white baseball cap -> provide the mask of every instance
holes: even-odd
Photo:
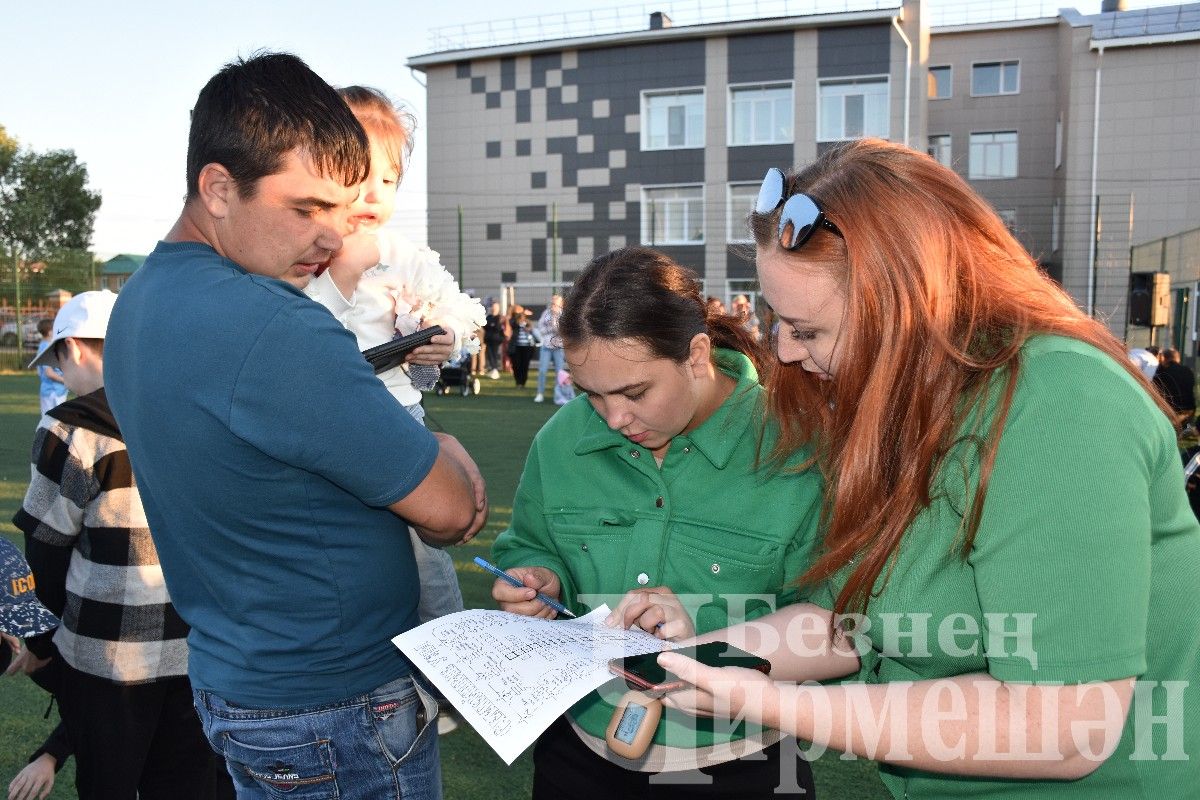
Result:
[[[53,336],[46,348],[28,364],[30,369],[42,366],[54,366],[56,362],[54,351],[54,344],[67,337],[79,338],[104,339],[112,310],[117,298],[116,294],[108,290],[83,292],[75,296],[58,311],[53,323]]]

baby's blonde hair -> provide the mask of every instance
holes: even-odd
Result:
[[[342,88],[337,91],[370,137],[380,140],[401,178],[413,148],[416,118],[407,108],[393,104],[389,98],[377,89],[357,85]]]

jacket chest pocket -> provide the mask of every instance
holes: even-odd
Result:
[[[727,529],[677,522],[672,528],[667,565],[667,584],[678,593],[695,593],[700,604],[695,612],[696,631],[702,633],[758,617],[775,610],[784,579],[782,545]]]
[[[636,518],[624,512],[600,511],[551,514],[547,519],[554,546],[567,568],[576,591],[583,594],[596,593],[617,593],[623,591],[621,581],[631,549],[634,545],[633,534]]]

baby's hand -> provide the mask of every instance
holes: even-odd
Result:
[[[343,238],[343,247],[333,255],[328,268],[331,278],[346,299],[353,294],[363,273],[380,262],[380,254],[376,234],[360,231]]]
[[[439,366],[449,359],[453,350],[454,334],[449,331],[432,338],[429,343],[413,350],[406,358],[406,363]],[[429,327],[436,323],[422,324],[422,328]]]

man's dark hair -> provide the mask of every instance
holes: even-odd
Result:
[[[365,131],[337,92],[294,55],[283,53],[257,53],[247,60],[239,59],[226,65],[202,88],[192,112],[187,155],[187,195],[190,200],[198,195],[198,177],[205,164],[219,163],[229,171],[242,198],[253,197],[259,178],[280,172],[285,154],[301,148],[321,173],[349,187],[366,179],[370,165],[370,149]]]

